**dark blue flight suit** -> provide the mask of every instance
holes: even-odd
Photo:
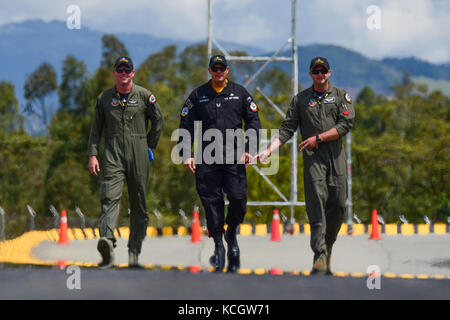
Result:
[[[187,129],[190,133],[192,145],[194,138],[194,121],[201,121],[201,138],[208,129],[216,129],[221,132],[223,139],[223,146],[222,161],[216,161],[210,164],[206,159],[197,165],[197,158],[203,155],[206,148],[215,141],[203,141],[199,151],[202,155],[196,154],[196,170],[195,174],[197,190],[205,210],[209,236],[214,238],[215,242],[221,241],[224,230],[224,223],[228,223],[228,228],[236,228],[243,220],[246,212],[247,196],[247,182],[245,165],[238,163],[244,150],[248,152],[249,144],[245,145],[245,150],[239,147],[238,139],[234,139],[233,143],[228,144],[231,148],[226,149],[227,142],[231,141],[227,134],[227,129],[242,130],[244,121],[244,131],[255,129],[257,139],[256,148],[259,142],[259,132],[261,125],[258,113],[258,109],[251,96],[245,88],[229,80],[226,86],[219,94],[213,89],[210,81],[197,88],[190,94],[181,111],[180,128]],[[229,201],[228,213],[225,222],[224,201],[225,192]],[[184,160],[194,155],[190,154],[183,154]]]

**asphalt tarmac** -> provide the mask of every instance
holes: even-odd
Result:
[[[364,300],[395,299],[450,299],[450,280],[420,279],[380,278],[378,287],[369,288],[367,284],[369,278],[365,277],[357,278],[320,275],[303,276],[299,275],[254,275],[202,272],[196,274],[185,271],[140,270],[124,268],[101,270],[94,268],[81,268],[76,272],[69,267],[61,270],[55,267],[49,268],[26,267],[12,269],[7,267],[0,271],[0,299],[51,299],[64,300],[68,299],[101,300],[121,299],[130,300],[184,300],[188,301],[199,300],[295,300],[336,299],[342,300],[351,299]],[[76,274],[80,277],[78,283],[73,279]]]
[[[312,256],[308,235],[283,235],[281,242],[270,242],[270,236],[238,236],[241,252],[241,269],[244,273],[236,274],[210,272],[208,260],[213,250],[213,241],[203,236],[201,243],[191,243],[190,238],[174,236],[145,238],[139,263],[146,265],[145,269],[127,269],[127,240],[119,239],[115,253],[117,267],[107,270],[69,265],[75,263],[97,263],[101,260],[96,248],[97,240],[73,240],[67,245],[59,245],[55,242],[45,241],[32,251],[33,257],[45,261],[67,260],[69,266],[62,267],[54,266],[39,267],[34,265],[0,265],[0,299],[54,299],[113,300],[117,299],[134,300],[169,300],[177,302],[169,306],[168,313],[177,312],[181,302],[198,303],[205,301],[231,301],[250,300],[255,301],[334,300],[427,299],[450,300],[450,234],[443,235],[383,236],[381,240],[368,240],[368,236],[339,236],[334,248],[332,264],[334,275],[309,275],[312,263]],[[380,275],[367,276],[369,266],[376,266]],[[201,266],[203,270],[198,273],[189,272],[189,266]],[[270,274],[270,270],[282,270],[281,275]]]

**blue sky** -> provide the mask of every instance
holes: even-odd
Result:
[[[297,41],[299,45],[315,43],[339,45],[359,52],[371,58],[381,58],[389,56],[402,57],[414,56],[433,63],[450,62],[450,0],[297,0]],[[81,26],[109,33],[128,32],[146,33],[162,37],[192,41],[200,41],[206,39],[207,29],[207,0],[130,0],[126,1],[98,0],[18,0],[3,2],[0,14],[0,25],[38,18],[46,21],[55,20],[65,21],[69,15],[65,12],[70,5],[78,5],[81,11]],[[275,50],[282,46],[290,35],[291,0],[213,0],[214,38],[220,41],[231,41],[259,47],[263,49]],[[373,13],[366,13],[370,5],[375,5],[379,10],[380,29],[368,29],[367,24]]]

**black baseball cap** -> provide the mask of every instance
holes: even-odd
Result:
[[[221,64],[226,67],[228,66],[227,62],[224,56],[220,55],[216,55],[211,57],[209,63],[209,67],[212,67],[213,65],[218,63]]]
[[[133,63],[131,59],[131,58],[124,56],[120,56],[122,57],[117,58],[114,65],[114,68],[116,68],[120,65],[122,64],[126,64],[129,68],[134,69]]]
[[[312,59],[310,65],[310,71],[317,66],[322,66],[328,70],[330,69],[329,63],[328,62],[326,58],[322,57],[316,57]]]

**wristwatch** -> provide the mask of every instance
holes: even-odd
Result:
[[[318,144],[322,143],[322,141],[320,137],[318,136],[320,135],[316,135],[316,139],[317,143]]]

